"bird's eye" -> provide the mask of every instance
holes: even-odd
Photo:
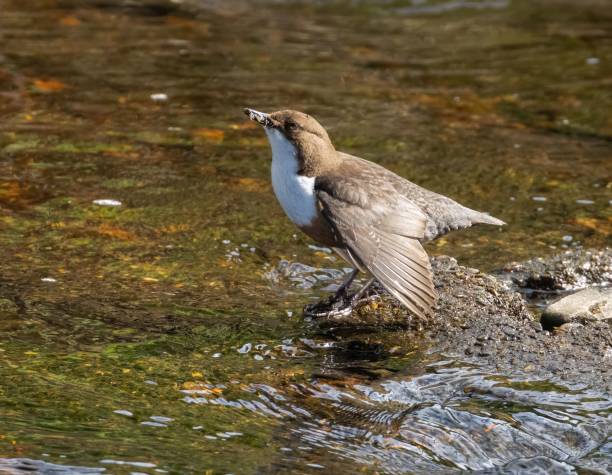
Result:
[[[285,123],[285,128],[288,130],[294,130],[298,128],[298,124],[295,122],[290,120]]]

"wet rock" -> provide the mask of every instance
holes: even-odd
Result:
[[[411,315],[401,304],[387,294],[383,288],[374,284],[373,289],[363,305],[354,311],[351,315],[317,320],[320,326],[328,328],[339,326],[368,327],[399,327],[417,331],[434,329],[451,328],[473,329],[478,319],[488,320],[505,315],[521,321],[532,322],[532,318],[521,295],[511,290],[502,282],[491,276],[476,270],[459,265],[455,259],[447,256],[438,256],[431,260],[435,286],[438,297],[434,315],[423,318]],[[517,333],[511,325],[507,325],[504,331]],[[380,297],[373,300],[373,296]]]
[[[512,263],[495,273],[500,279],[507,282],[520,289],[546,291],[556,291],[577,289],[593,285],[608,285],[612,283],[612,248],[599,250],[572,249],[558,255],[547,258],[539,258],[520,263]]]
[[[339,338],[354,337],[357,332],[367,335],[390,328],[407,332],[405,338],[434,353],[443,353],[451,357],[514,374],[527,373],[531,376],[585,385],[606,391],[612,391],[612,326],[603,320],[589,319],[554,332],[547,331],[529,310],[524,296],[507,283],[493,276],[461,266],[452,258],[441,256],[431,259],[435,286],[438,296],[436,308],[432,316],[423,319],[413,316],[381,288],[373,289],[380,297],[369,302],[348,316],[331,320],[315,320],[322,332],[333,333]],[[562,262],[559,256],[554,262]]]
[[[597,288],[591,287],[564,297],[549,305],[544,311],[541,318],[541,322],[543,327],[548,329],[570,323],[584,321],[585,319],[594,320],[603,320],[612,319],[612,288]]]

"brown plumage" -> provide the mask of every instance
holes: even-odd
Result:
[[[326,131],[316,120],[304,113],[288,110],[267,114],[245,109],[250,118],[264,125],[272,146],[273,156],[273,185],[279,201],[289,216],[304,232],[317,241],[333,248],[341,257],[361,271],[370,273],[395,297],[414,314],[421,316],[431,311],[436,299],[429,259],[421,243],[438,237],[451,230],[465,228],[478,223],[502,225],[502,221],[480,212],[469,209],[448,198],[420,187],[376,164],[345,153],[336,151]]]

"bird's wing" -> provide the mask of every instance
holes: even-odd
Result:
[[[414,314],[422,316],[431,311],[435,300],[431,269],[428,257],[419,240],[424,237],[427,219],[420,209],[408,199],[398,194],[386,180],[369,175],[362,170],[358,171],[349,174],[343,173],[319,176],[315,182],[315,188],[323,216],[335,227],[349,251],[372,273],[385,288]],[[363,187],[366,182],[368,189],[376,189],[376,194],[366,192]]]
[[[478,224],[505,225],[503,221],[478,211],[466,207],[448,197],[423,188],[374,163],[368,161],[361,158],[340,152],[343,161],[354,166],[358,164],[362,167],[376,171],[376,175],[388,182],[396,192],[404,196],[417,206],[427,216],[427,225],[423,241],[435,239],[453,230],[462,229]]]

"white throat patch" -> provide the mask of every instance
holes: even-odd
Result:
[[[265,128],[271,146],[272,152],[272,163],[271,172],[273,189],[278,200],[288,217],[298,226],[310,225],[317,215],[317,205],[314,190],[315,178],[298,175],[299,165],[296,148],[281,132],[273,128]]]

